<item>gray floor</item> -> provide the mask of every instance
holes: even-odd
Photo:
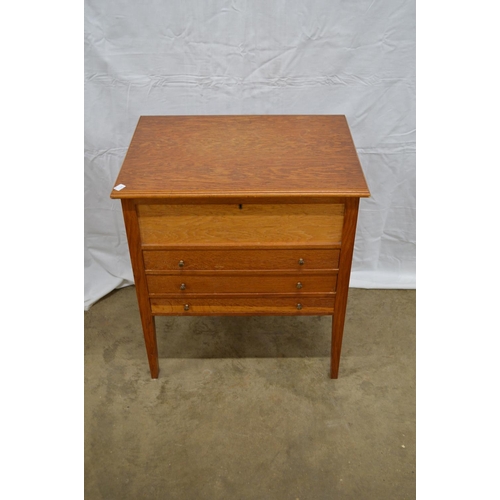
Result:
[[[371,499],[415,499],[415,290],[350,290],[339,380],[328,379],[331,317],[181,317],[156,319],[160,360],[160,379],[150,380],[134,288],[130,287],[109,294],[85,313],[85,499],[95,499]]]

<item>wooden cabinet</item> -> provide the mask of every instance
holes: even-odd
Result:
[[[333,315],[332,330],[331,378],[338,378],[340,356],[359,201],[369,193],[344,116],[269,116],[146,116],[140,118],[111,197],[121,199],[151,376],[157,379],[159,370],[154,317],[158,315]]]

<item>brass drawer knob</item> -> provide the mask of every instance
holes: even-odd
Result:
[[[302,304],[298,303],[297,305],[297,309],[300,310],[302,309]]]
[[[301,289],[303,286],[301,282],[298,282],[296,285],[297,289]]]
[[[302,258],[300,258],[298,262],[300,266],[301,265],[304,265],[304,259]]]
[[[180,286],[181,291],[182,290],[185,290],[186,288],[186,286],[183,282]]]
[[[180,260],[178,264],[178,266],[182,268],[183,266],[184,268],[184,261],[182,260]]]
[[[185,304],[184,306],[184,310],[187,311],[189,310],[189,304]]]

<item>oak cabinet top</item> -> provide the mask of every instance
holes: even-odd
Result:
[[[112,189],[111,198],[226,198],[298,196],[319,197],[366,197],[370,195],[351,136],[345,115],[269,115],[213,116],[142,116],[139,120],[115,186],[125,185],[120,191]]]

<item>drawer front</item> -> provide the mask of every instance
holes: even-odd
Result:
[[[335,244],[340,243],[344,216],[344,204],[206,204],[201,205],[189,204],[176,205],[172,204],[139,204],[137,210],[142,244],[148,245],[178,245],[201,244],[224,245],[250,244],[254,245],[271,244],[310,243]]]
[[[299,275],[289,274],[282,275],[278,274],[239,274],[222,275],[216,274],[185,274],[179,273],[175,275],[147,275],[147,282],[150,295],[159,294],[201,294],[224,293],[289,293],[293,294],[310,292],[323,293],[335,293],[337,274],[317,274],[309,275],[303,274]]]
[[[270,250],[204,250],[144,250],[143,255],[146,270],[247,270],[293,270],[300,271],[313,269],[322,270],[338,270],[339,254],[339,249],[324,249],[316,250],[312,249]]]
[[[168,299],[150,298],[152,315],[267,315],[271,314],[278,315],[331,315],[334,311],[334,298],[289,297],[263,298],[229,298],[225,299],[213,298],[192,298],[186,299],[180,298]]]

